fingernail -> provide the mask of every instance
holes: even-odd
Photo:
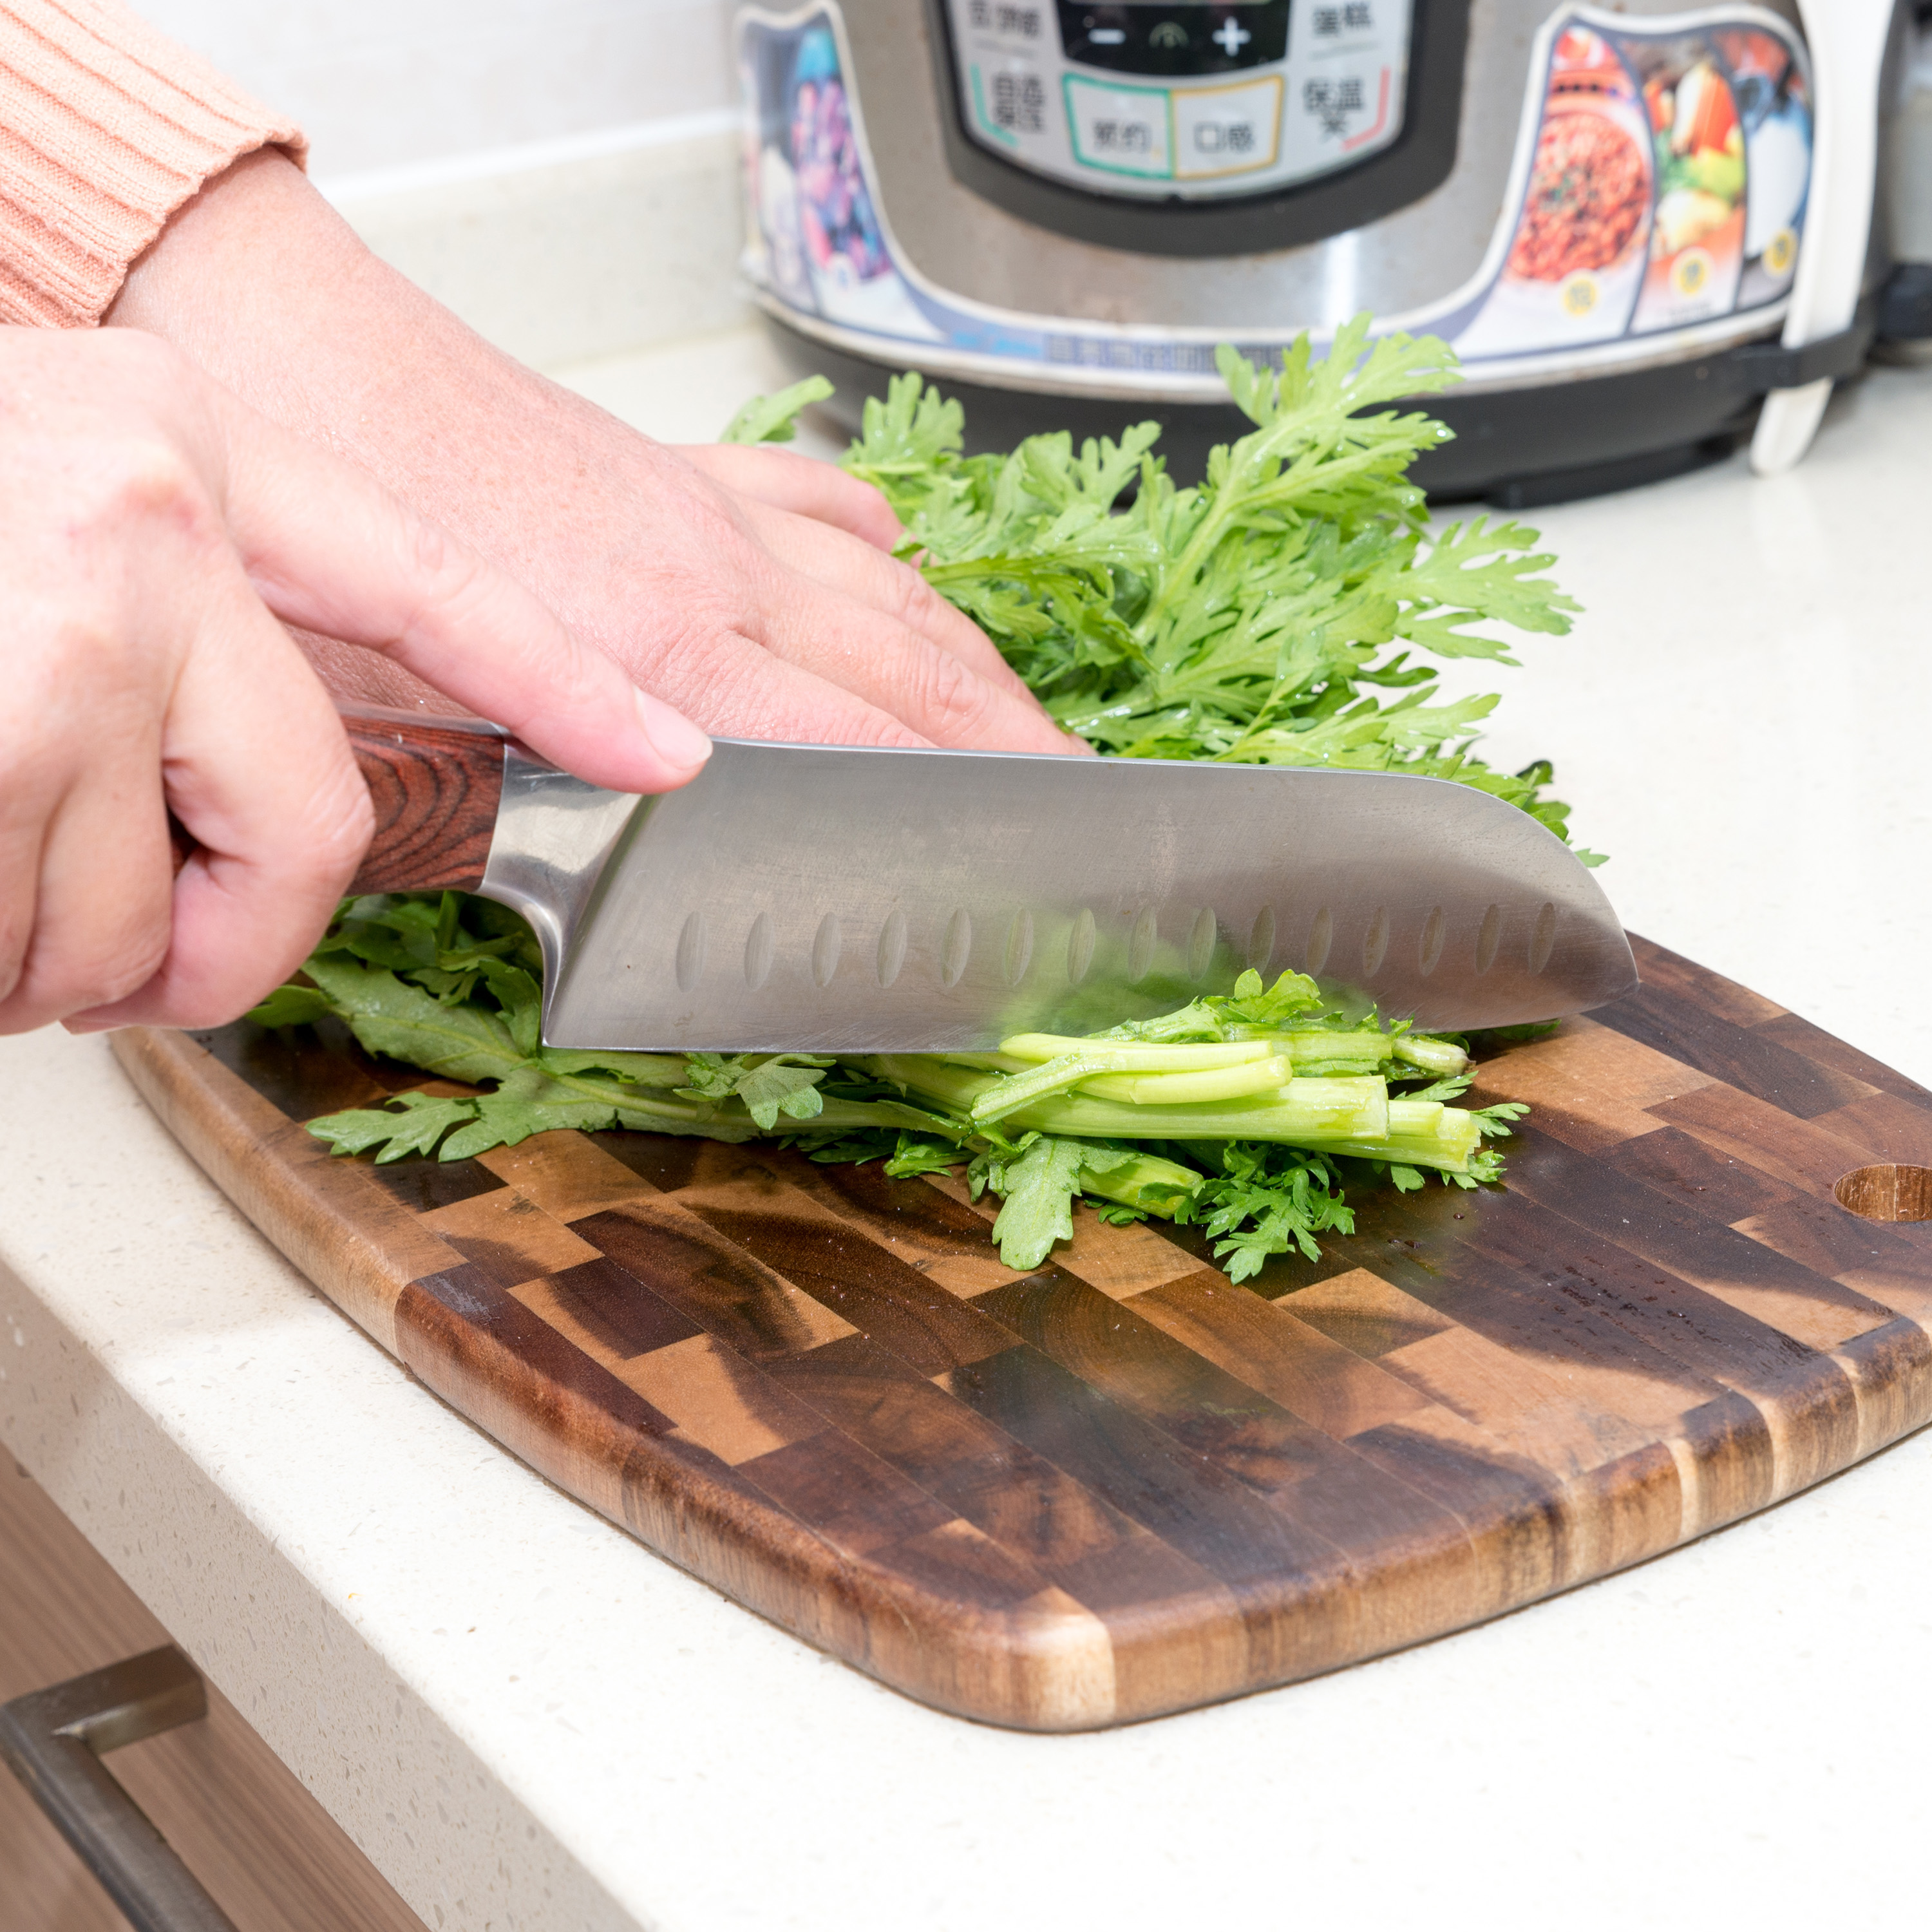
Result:
[[[640,689],[635,694],[639,721],[645,734],[659,757],[667,764],[679,770],[694,770],[708,759],[712,749],[710,739],[702,730],[680,712]]]

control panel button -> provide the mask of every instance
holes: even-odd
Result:
[[[1322,178],[1389,147],[1403,130],[1410,38],[1420,0],[937,0],[944,14],[960,117],[969,140],[1016,167],[1102,196],[1142,202],[1248,197]]]
[[[1173,173],[1169,137],[1168,95],[1166,90],[1102,85],[1069,75],[1064,80],[1069,123],[1076,158],[1085,165],[1114,172],[1165,178]]]
[[[1130,0],[1130,4],[1083,4],[1083,0],[1056,0],[1062,47],[1068,61],[1114,71],[1161,76],[1190,76],[1235,70],[1279,63],[1286,55],[1289,20],[1288,0],[1260,0],[1260,4],[1235,5],[1163,4],[1158,0]],[[998,10],[1000,0],[967,0],[967,4],[982,4]]]
[[[1172,96],[1176,176],[1196,178],[1251,172],[1273,166],[1279,150],[1283,89],[1280,76],[1269,76],[1262,80],[1231,86],[1175,91]]]

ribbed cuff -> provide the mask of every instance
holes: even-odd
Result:
[[[306,145],[293,122],[271,113],[212,68],[112,0],[0,0],[0,322],[45,326],[93,326],[113,301],[131,264],[154,240],[171,214],[237,158],[266,145],[282,145],[299,163]]]

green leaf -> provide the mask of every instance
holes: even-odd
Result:
[[[962,1159],[961,1150],[956,1144],[920,1138],[903,1131],[884,1171],[894,1178],[909,1178],[929,1173],[946,1172],[959,1166]]]
[[[794,440],[796,417],[806,408],[832,396],[833,385],[822,376],[812,376],[770,397],[754,397],[738,410],[718,440],[730,446],[786,442]]]
[[[379,1148],[379,1165],[412,1155],[428,1156],[449,1130],[476,1119],[479,1102],[469,1098],[439,1098],[413,1092],[397,1096],[382,1108],[349,1110],[309,1121],[306,1131],[329,1143],[337,1154],[356,1154]]]
[[[523,1059],[501,1017],[473,1004],[446,1008],[430,994],[382,968],[366,967],[334,954],[317,953],[304,967],[365,1048],[453,1080],[476,1084],[503,1077],[521,1066]]]
[[[792,1119],[809,1119],[820,1114],[823,1099],[814,1089],[824,1078],[828,1060],[800,1062],[802,1057],[776,1056],[742,1076],[737,1082],[736,1096],[758,1126],[768,1132],[775,1127],[780,1113]]]
[[[1079,1189],[1082,1160],[1090,1150],[1079,1142],[1043,1136],[1035,1138],[1016,1161],[1000,1166],[998,1188],[1006,1198],[992,1230],[1007,1267],[1028,1271],[1045,1262],[1056,1240],[1072,1238],[1071,1203]]]
[[[287,983],[276,989],[244,1016],[249,1022],[266,1028],[274,1029],[313,1024],[335,1010],[327,995],[316,988]]]
[[[1304,337],[1268,368],[1224,348],[1218,365],[1253,430],[1213,452],[1201,485],[1177,489],[1160,466],[1154,424],[1076,448],[1064,432],[1030,436],[1007,456],[963,456],[962,412],[916,375],[895,378],[886,399],[871,400],[845,466],[883,489],[908,529],[907,547],[934,586],[982,627],[1061,724],[1109,754],[1401,770],[1486,788],[1566,837],[1568,808],[1546,794],[1548,774],[1519,778],[1492,772],[1471,748],[1496,699],[1484,693],[1440,703],[1428,658],[1514,663],[1508,632],[1562,635],[1576,606],[1551,583],[1533,531],[1480,517],[1426,536],[1421,494],[1406,478],[1408,464],[1448,434],[1426,412],[1391,406],[1456,381],[1454,354],[1432,338],[1375,334],[1360,316],[1342,328],[1325,358]]]
[[[498,1145],[514,1145],[537,1133],[566,1128],[597,1132],[616,1126],[619,1106],[549,1078],[534,1067],[525,1067],[511,1073],[494,1092],[481,1097],[473,1120],[452,1136],[442,1150],[448,1160],[469,1157]]]

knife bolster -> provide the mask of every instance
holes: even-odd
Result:
[[[349,890],[352,894],[438,890],[474,890],[482,884],[502,794],[506,739],[495,727],[461,719],[426,719],[398,713],[344,713],[344,726],[375,808],[376,828],[368,851]]]

